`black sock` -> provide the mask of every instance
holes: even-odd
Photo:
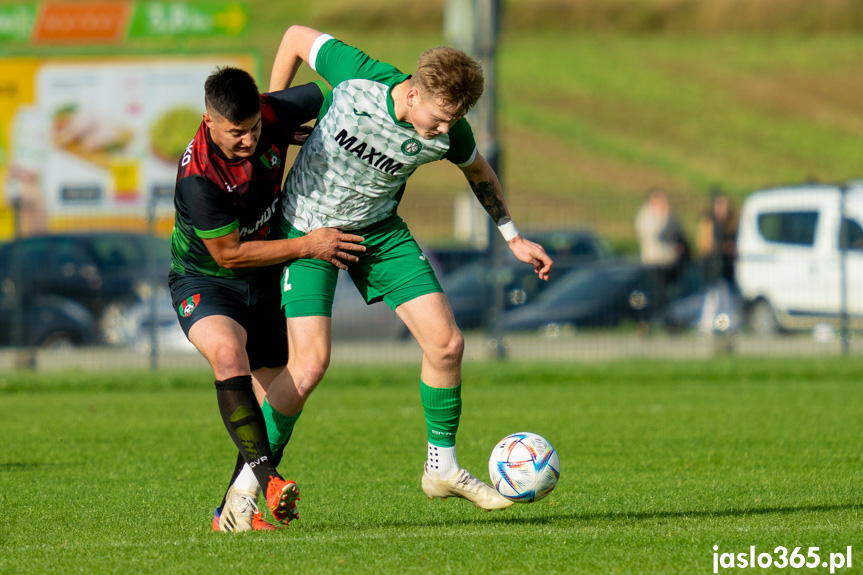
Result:
[[[254,394],[250,374],[215,381],[219,408],[224,424],[245,462],[249,464],[263,489],[266,490],[270,476],[281,478],[274,466],[262,412]]]

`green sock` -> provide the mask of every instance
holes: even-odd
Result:
[[[291,435],[295,425],[300,416],[302,411],[293,416],[287,416],[274,409],[265,398],[262,407],[263,414],[271,450],[273,454],[281,454]]]
[[[428,442],[439,447],[451,447],[455,445],[455,437],[458,429],[462,406],[461,393],[461,384],[451,388],[433,388],[421,381],[421,397],[427,424]]]

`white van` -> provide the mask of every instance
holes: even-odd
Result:
[[[843,297],[841,237],[842,189],[834,185],[807,185],[758,191],[747,197],[742,207],[737,240],[738,258],[736,266],[736,281],[747,304],[748,327],[754,332],[767,335],[780,331],[810,329],[821,322],[840,327]],[[852,327],[863,327],[863,183],[857,182],[846,187],[844,223],[847,227],[847,249],[845,263],[847,308]]]

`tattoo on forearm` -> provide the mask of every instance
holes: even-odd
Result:
[[[474,194],[495,223],[500,225],[509,220],[503,203],[497,195],[493,181],[484,181],[482,182],[471,182],[471,187]]]

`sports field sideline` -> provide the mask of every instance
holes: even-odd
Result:
[[[534,335],[508,336],[504,339],[507,359],[516,361],[589,362],[639,358],[648,359],[693,359],[729,355],[740,357],[836,357],[843,353],[841,342],[837,339],[828,343],[815,342],[809,333],[768,339],[738,333],[730,338],[700,336],[695,334],[645,336],[635,333],[593,332],[587,331],[553,338],[538,337]],[[32,360],[38,371],[53,371],[73,369],[114,370],[132,368],[148,368],[152,365],[149,352],[130,349],[102,348],[82,350],[37,350]],[[333,341],[333,363],[374,364],[384,362],[391,364],[416,364],[422,355],[420,349],[412,338],[400,341]],[[466,334],[465,361],[491,361],[497,359],[497,351],[488,337],[480,332]],[[197,353],[169,351],[158,356],[156,363],[157,368],[176,369],[207,368],[205,360]],[[16,365],[27,364],[31,358],[16,356],[16,351],[0,349],[0,373],[14,370]],[[849,347],[850,355],[863,355],[863,342],[852,340]]]
[[[279,533],[213,534],[210,523],[235,457],[218,417],[211,377],[206,370],[165,371],[10,373],[0,376],[0,408],[6,414],[0,458],[0,573],[517,573],[594,573],[831,572],[829,565],[800,571],[782,566],[782,551],[817,554],[823,563],[852,547],[852,567],[833,568],[836,573],[860,572],[863,457],[860,450],[863,358],[807,359],[745,357],[689,360],[629,360],[580,363],[469,362],[465,368],[464,409],[458,442],[460,463],[483,478],[492,445],[507,433],[526,430],[546,435],[561,455],[562,473],[558,488],[544,501],[486,513],[460,500],[427,502],[419,487],[426,440],[415,365],[335,365],[304,412],[280,470],[301,485],[300,520]],[[722,568],[722,553],[747,554],[770,554],[773,568]]]

